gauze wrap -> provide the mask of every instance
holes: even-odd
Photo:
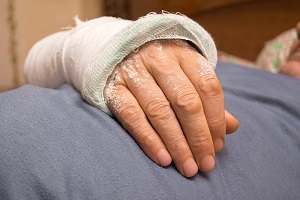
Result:
[[[107,80],[116,65],[119,63],[131,52],[147,42],[159,39],[183,39],[191,42],[197,49],[208,61],[211,67],[215,67],[217,60],[217,51],[213,40],[209,34],[197,23],[185,16],[174,14],[149,14],[135,21],[126,20],[112,17],[101,17],[93,20],[82,22],[75,18],[77,26],[71,29],[53,34],[43,39],[35,44],[30,51],[26,59],[24,69],[25,78],[29,83],[40,86],[54,88],[64,83],[68,83],[74,86],[83,96],[86,101],[105,112],[111,114],[104,100],[103,91]]]

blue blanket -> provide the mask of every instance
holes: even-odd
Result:
[[[240,120],[240,127],[235,134],[228,136],[224,150],[216,156],[216,169],[209,173],[199,173],[194,177],[189,179],[181,176],[173,165],[166,168],[159,167],[148,158],[134,141],[122,128],[116,120],[108,116],[99,110],[87,104],[73,88],[65,84],[55,90],[27,85],[15,90],[0,94],[0,199],[146,199],[284,199],[300,199],[300,81],[286,76],[273,74],[226,63],[218,63],[217,72],[225,92],[225,107]]]

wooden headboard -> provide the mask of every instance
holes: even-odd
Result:
[[[128,18],[135,19],[150,12],[156,12],[160,13],[163,10],[174,13],[179,12],[190,17],[199,23],[211,34],[215,41],[218,49],[234,55],[242,57],[250,60],[254,60],[266,41],[286,30],[294,27],[300,19],[300,0],[147,0],[143,1],[137,0],[127,0],[126,7],[129,11],[127,13]]]

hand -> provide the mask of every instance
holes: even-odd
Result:
[[[162,166],[168,166],[172,160],[181,174],[187,177],[195,175],[200,170],[206,173],[215,167],[215,152],[219,152],[223,148],[226,134],[234,132],[238,127],[238,121],[224,109],[224,97],[221,85],[213,69],[208,64],[207,60],[185,41],[179,40],[158,40],[146,44],[131,54],[118,65],[108,81],[104,91],[104,95],[108,106],[112,112],[136,141],[145,153],[156,163]]]

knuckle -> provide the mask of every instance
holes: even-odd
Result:
[[[150,102],[149,103],[147,106],[147,113],[149,117],[154,118],[161,118],[162,116],[166,116],[170,111],[171,108],[169,102],[166,100],[160,101],[156,101],[154,100]]]
[[[208,93],[213,95],[216,96],[223,94],[223,92],[222,88],[218,79],[215,75],[206,75],[201,78],[198,85],[201,93],[208,94]]]
[[[176,106],[177,107],[184,110],[185,112],[192,113],[197,113],[202,110],[202,104],[199,96],[197,93],[190,91],[179,91],[175,96],[175,102],[174,102]]]
[[[226,124],[225,120],[221,119],[217,119],[215,120],[209,120],[208,124],[209,128],[212,133],[222,133],[223,135],[223,131],[225,135],[226,129]]]
[[[189,144],[192,149],[197,151],[198,152],[202,152],[207,151],[207,149],[211,148],[213,146],[211,137],[208,135],[200,135],[202,136],[192,137],[190,141],[192,141]]]
[[[138,144],[144,148],[149,148],[153,147],[156,142],[155,136],[154,135],[150,133],[146,133],[146,134],[143,132],[144,133],[137,136],[137,140]]]
[[[177,154],[184,154],[182,153],[186,152],[187,147],[187,143],[184,137],[180,137],[178,138],[174,138],[170,139],[169,144],[167,146],[170,152],[172,152],[176,154],[177,151]]]
[[[132,104],[127,104],[125,102],[119,112],[119,116],[123,122],[123,123],[130,124],[137,124],[137,123],[141,118],[141,114],[140,109],[139,107]]]
[[[162,43],[158,41],[153,41],[151,42],[150,42],[144,45],[141,51],[141,53],[145,56],[152,58],[156,58],[159,53],[162,53],[163,50]]]
[[[174,59],[177,63],[177,58],[176,60],[173,53],[170,53],[172,48],[163,41],[158,40],[154,40],[154,41],[148,43],[144,45],[140,52],[141,55],[145,62],[147,63],[151,62],[157,64],[162,67],[166,67],[170,65],[170,62],[174,62]]]

